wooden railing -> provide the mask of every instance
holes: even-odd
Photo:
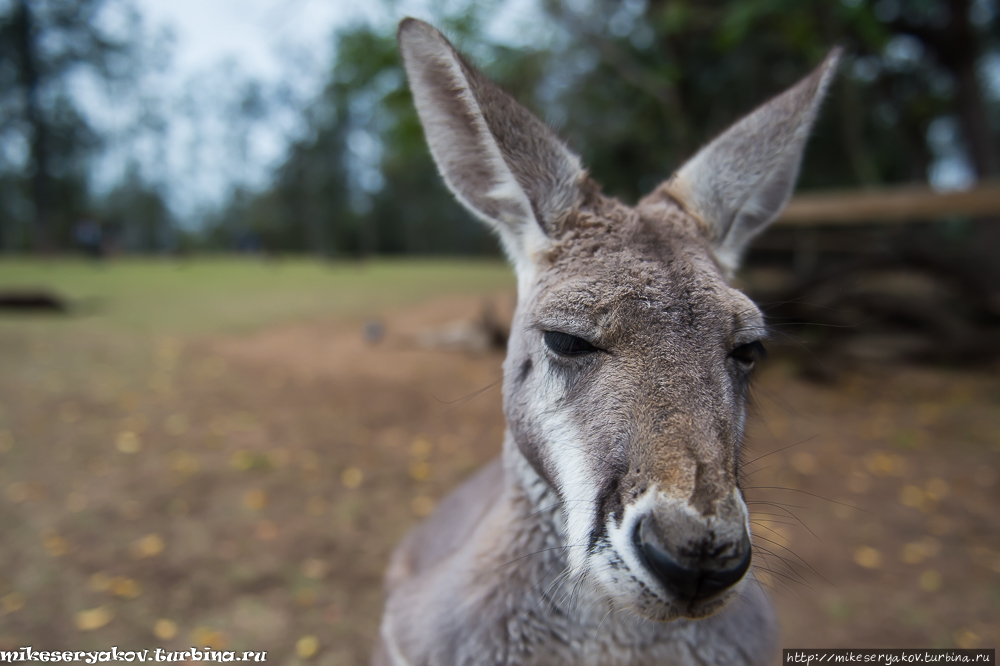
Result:
[[[870,190],[847,190],[800,194],[791,200],[776,224],[794,226],[840,225],[875,223],[898,223],[935,220],[954,215],[978,216],[1000,216],[1000,181],[986,181],[969,190],[950,192],[937,192],[925,186],[908,186]]]

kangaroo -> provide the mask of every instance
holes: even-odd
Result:
[[[760,310],[729,282],[749,241],[779,214],[793,190],[808,133],[837,64],[836,50],[810,75],[724,132],[633,208],[602,194],[573,153],[542,122],[470,65],[434,27],[408,18],[399,27],[398,40],[414,100],[432,155],[445,182],[458,201],[497,233],[517,275],[518,298],[504,368],[503,399],[507,425],[501,456],[444,499],[431,517],[407,536],[392,557],[386,577],[387,601],[373,662],[376,666],[501,664],[516,665],[765,664],[776,660],[777,627],[773,609],[753,577],[750,525],[740,483],[740,450],[750,376],[767,331]]]

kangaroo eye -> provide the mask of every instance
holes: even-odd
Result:
[[[599,351],[599,349],[582,338],[556,331],[544,331],[544,337],[545,343],[553,352],[565,356],[579,356]]]
[[[761,360],[766,358],[767,354],[766,350],[760,341],[755,341],[750,343],[739,345],[730,352],[729,357],[735,361],[741,367],[748,370],[752,368],[757,360]]]

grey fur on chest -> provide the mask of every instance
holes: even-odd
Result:
[[[493,506],[455,552],[410,576],[390,591],[383,624],[381,665],[448,666],[470,665],[547,666],[569,665],[620,666],[768,663],[774,653],[776,629],[772,607],[755,582],[749,581],[739,600],[718,615],[702,620],[650,621],[628,611],[615,609],[585,581],[568,576],[567,550],[560,499],[507,444],[507,470],[496,463],[486,470],[487,475],[506,477],[499,480],[478,475],[444,501],[440,511],[475,511],[463,493],[482,487],[500,488],[499,497],[478,494],[478,500]],[[394,560],[406,560],[406,548],[423,549],[422,531],[432,528],[439,537],[439,527],[423,525],[413,530]]]

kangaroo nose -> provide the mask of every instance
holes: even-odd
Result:
[[[651,518],[647,517],[638,525],[635,533],[636,547],[644,557],[648,569],[672,592],[685,601],[699,601],[714,596],[739,582],[747,571],[751,562],[752,555],[749,538],[745,530],[740,541],[735,545],[713,544],[712,551],[724,553],[723,557],[709,555],[697,558],[686,558],[685,565],[658,543],[651,530],[642,528]]]

